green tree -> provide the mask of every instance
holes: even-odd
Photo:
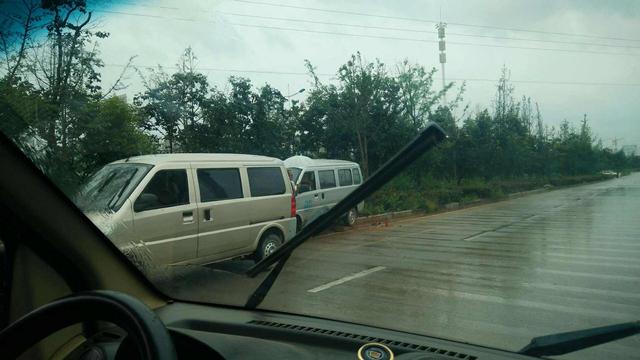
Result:
[[[100,70],[103,65],[98,52],[97,41],[106,37],[107,33],[89,30],[92,16],[84,0],[48,0],[40,3],[24,2],[25,11],[16,15],[22,30],[14,39],[18,39],[18,45],[13,47],[4,45],[2,51],[14,51],[6,57],[7,72],[2,83],[2,101],[9,105],[11,110],[1,115],[12,118],[14,140],[31,155],[34,161],[65,190],[72,189],[79,178],[77,171],[84,161],[79,154],[79,143],[83,136],[83,126],[84,116],[93,102],[98,101],[106,95],[102,88]],[[46,36],[36,36],[35,30],[46,30]],[[3,41],[9,41],[6,32],[0,30]],[[107,93],[116,88],[116,83]]]
[[[141,130],[142,120],[137,114],[134,108],[119,97],[113,97],[93,103],[88,109],[83,126],[83,136],[80,140],[79,148],[80,154],[83,160],[78,170],[81,176],[85,177],[107,163],[132,156],[153,153],[156,149],[156,144],[152,138]]]
[[[253,149],[256,149],[259,153],[270,156],[285,157],[288,155],[288,144],[293,143],[292,129],[295,129],[295,124],[290,122],[290,119],[285,108],[286,99],[278,90],[268,85],[263,85],[253,97],[252,102],[253,107],[251,123],[248,133],[248,139]]]
[[[183,151],[191,152],[198,151],[202,146],[198,141],[198,133],[203,123],[204,109],[208,106],[209,86],[206,76],[198,72],[196,66],[197,59],[191,48],[187,48],[182,55],[178,64],[178,71],[172,75],[168,75],[162,70],[152,73],[150,82],[148,82],[146,91],[136,96],[135,101],[147,118],[146,127],[147,129],[161,133],[168,146],[168,152]]]
[[[306,128],[324,128],[322,143],[329,157],[354,158],[360,162],[364,175],[368,176],[370,172],[376,169],[415,134],[407,117],[402,116],[402,105],[400,101],[400,88],[395,78],[388,74],[382,62],[365,62],[358,52],[345,64],[340,67],[338,73],[339,86],[325,85],[318,82],[312,67],[308,64],[308,68],[316,83],[307,101],[308,113],[313,115],[313,118],[306,117],[302,122]]]
[[[432,116],[433,111],[446,93],[453,85],[451,82],[446,88],[436,92],[433,88],[433,77],[436,71],[434,67],[428,72],[423,66],[411,64],[405,59],[398,67],[397,83],[400,90],[400,99],[403,115],[407,117],[413,129],[421,129]]]

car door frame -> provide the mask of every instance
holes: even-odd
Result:
[[[195,191],[190,164],[186,162],[170,162],[168,163],[156,164],[146,175],[131,194],[130,196],[132,208],[132,219],[134,238],[137,246],[144,246],[148,247],[163,244],[170,242],[181,241],[186,245],[182,245],[184,255],[171,259],[170,264],[188,261],[195,257],[197,253],[197,242],[199,222],[197,214],[197,205],[195,201]],[[147,186],[157,173],[164,170],[185,170],[187,177],[189,196],[189,202],[185,204],[154,209],[137,212],[134,209],[136,201]],[[183,224],[193,226],[193,229],[189,231],[187,235],[163,238],[149,241],[139,240],[137,235],[138,231],[137,219],[139,219],[142,213],[144,219],[159,215],[168,211],[169,208],[175,211],[180,211],[183,213]],[[187,212],[191,212],[192,220],[188,222],[184,222]],[[152,255],[154,250],[151,250]]]
[[[355,191],[355,188],[359,187],[364,181],[363,175],[359,165],[355,163],[355,166],[348,167],[351,171],[353,184],[353,188]],[[358,204],[356,208],[358,212],[362,212],[364,209],[364,201],[363,201]],[[359,183],[355,183],[354,171],[357,170],[359,175],[360,179]]]
[[[203,162],[203,163],[191,163],[191,175],[194,180],[195,196],[198,217],[200,218],[200,224],[198,234],[197,257],[204,262],[214,261],[237,255],[244,254],[253,243],[253,239],[244,244],[238,244],[238,246],[233,246],[227,247],[216,253],[205,253],[201,251],[204,233],[205,219],[204,212],[212,207],[217,207],[232,204],[250,204],[252,200],[248,183],[248,178],[245,164],[229,163]],[[197,175],[198,169],[237,169],[240,177],[242,193],[242,197],[238,198],[203,202],[201,200],[199,181]],[[250,225],[250,216],[246,213],[246,223],[244,224],[213,230],[208,232],[214,240],[216,235],[221,237],[227,235],[232,231],[237,232],[247,232]],[[215,221],[217,211],[210,214],[212,219],[207,221]]]
[[[302,168],[302,171],[295,186],[298,188],[305,173],[310,172],[314,173],[315,186],[315,190],[314,190],[296,194],[297,207],[297,211],[302,221],[303,226],[312,221],[320,215],[321,211],[322,203],[320,203],[320,187],[317,169],[313,167],[306,168]],[[297,198],[300,196],[309,196],[308,200]]]
[[[337,167],[333,166],[324,166],[317,168],[317,180],[318,186],[320,193],[321,210],[321,214],[329,211],[339,200],[333,201],[335,196],[340,193],[339,176],[338,178]],[[329,171],[333,172],[335,186],[330,188],[322,189],[320,181],[319,172],[321,171]]]

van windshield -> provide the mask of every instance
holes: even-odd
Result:
[[[289,168],[287,168],[290,179],[292,182],[296,183],[302,171],[302,169],[293,167]]]
[[[146,164],[123,163],[106,165],[92,176],[88,180],[80,189],[74,198],[74,203],[84,212],[111,211],[117,211],[151,168],[153,166]]]

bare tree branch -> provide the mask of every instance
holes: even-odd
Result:
[[[81,24],[77,26],[69,24],[67,24],[67,27],[74,30],[74,32],[69,52],[68,57],[64,71],[63,80],[60,84],[66,88],[71,74],[71,68],[74,56],[76,56],[76,52],[78,51],[78,40],[82,33],[83,27],[87,25],[91,18],[92,14],[93,13],[89,12],[86,20]]]
[[[16,55],[16,59],[15,63],[8,73],[8,77],[9,81],[14,78],[17,71],[20,67],[25,53],[25,48],[29,38],[32,28],[32,24],[37,6],[33,3],[29,3],[28,4],[26,0],[22,2],[26,8],[25,18],[21,35],[20,44],[18,51]]]
[[[0,31],[0,41],[2,45],[4,54],[5,56],[5,61],[7,69],[7,73],[10,73],[11,70],[9,52],[10,52],[7,41],[6,36],[6,34],[2,31]]]
[[[123,68],[120,74],[114,83],[110,88],[100,99],[104,99],[108,97],[116,88],[121,82],[128,69],[131,67],[133,61],[137,56],[138,55],[133,55],[135,56],[130,57],[128,61]]]
[[[60,26],[61,28],[66,26],[70,26],[68,24],[68,20],[70,16],[74,11],[78,9],[78,6],[76,5],[68,11],[64,19],[61,23]],[[56,14],[57,12],[58,11],[56,7]]]

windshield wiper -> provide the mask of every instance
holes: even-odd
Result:
[[[136,174],[138,170],[134,170],[131,175],[127,178],[123,185],[117,193],[111,198],[107,204],[108,208],[113,210],[114,202],[117,203],[124,192],[124,191],[129,185]]]
[[[447,137],[444,130],[435,123],[430,122],[418,136],[389,160],[367,180],[326,213],[322,215],[305,227],[295,236],[290,241],[286,242],[270,255],[259,262],[249,269],[246,274],[252,278],[278,261],[276,266],[267,276],[249,298],[245,307],[254,308],[258,306],[264,298],[275,281],[292,251],[305,241],[329,227],[345,213],[354,207],[400,173],[410,164],[427,151],[433,148]]]
[[[640,321],[626,323],[568,332],[536,337],[532,339],[530,343],[517,353],[538,357],[552,355],[561,355],[620,339],[640,333]]]

